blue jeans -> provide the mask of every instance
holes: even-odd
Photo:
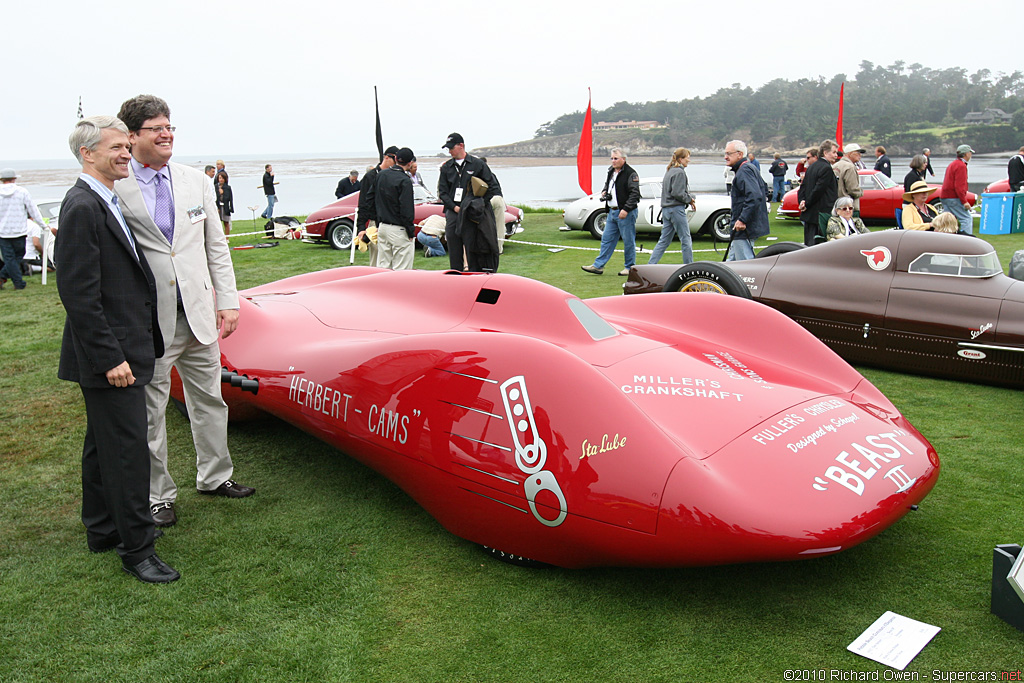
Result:
[[[434,257],[445,256],[446,252],[439,238],[428,234],[421,230],[416,236],[419,243],[425,247],[426,250],[425,257]]]
[[[784,176],[773,176],[773,196],[772,201],[777,202],[782,200],[784,194],[785,182]]]
[[[730,244],[729,253],[726,261],[737,261],[754,259],[753,242],[749,240],[734,236]]]
[[[15,289],[23,289],[26,285],[22,276],[22,261],[25,253],[26,243],[26,235],[18,237],[8,238],[0,238],[0,251],[4,264],[0,272],[0,277],[11,279]]]
[[[688,264],[693,262],[692,241],[687,218],[685,205],[665,207],[662,211],[662,218],[663,226],[661,234],[650,258],[649,264],[657,264],[669,246],[674,235],[678,236],[681,244],[682,258],[682,264]]]
[[[266,209],[261,215],[261,217],[271,221],[273,217],[273,210],[277,200],[276,195],[267,195],[267,200],[268,204]]]
[[[621,236],[624,245],[625,259],[625,268],[631,268],[635,263],[635,226],[638,214],[638,209],[631,210],[623,220],[619,218],[620,210],[610,208],[602,238],[600,254],[592,265],[597,268],[603,268],[610,259]]]
[[[958,219],[960,227],[960,231],[969,234],[973,234],[973,220],[968,211],[964,208],[963,204],[959,199],[951,198],[942,198],[941,200],[944,210],[952,214]]]

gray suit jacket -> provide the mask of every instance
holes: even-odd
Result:
[[[221,228],[214,196],[207,177],[196,169],[170,162],[169,166],[174,202],[175,227],[173,241],[169,244],[149,214],[136,178],[130,166],[129,176],[116,182],[114,190],[121,203],[122,211],[152,269],[157,285],[159,321],[165,344],[169,345],[174,340],[177,315],[177,288],[181,293],[181,298],[190,328],[199,343],[210,344],[217,340],[217,310],[237,309],[239,304],[229,248]],[[201,208],[206,217],[193,222],[188,210]]]

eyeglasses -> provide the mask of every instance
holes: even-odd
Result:
[[[735,154],[742,154],[741,152],[737,151],[726,151],[724,155],[725,159]]]
[[[157,126],[141,127],[140,126],[139,130],[147,130],[152,131],[154,134],[158,135],[162,134],[165,130],[170,133],[172,133],[176,130],[176,126],[164,125]]]
[[[839,211],[848,211],[846,210],[853,211],[854,207],[850,206],[845,206],[837,209]]]

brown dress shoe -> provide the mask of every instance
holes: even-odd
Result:
[[[200,494],[221,496],[233,498],[241,498],[250,496],[255,493],[255,488],[245,486],[229,479],[213,490],[203,490],[197,489]]]
[[[151,511],[155,526],[160,527],[169,527],[175,525],[177,520],[173,502],[163,502],[151,505]]]

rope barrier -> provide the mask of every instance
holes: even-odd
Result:
[[[532,242],[506,238],[504,243],[510,243],[551,248],[579,250],[600,252],[600,247],[587,247],[559,244],[551,244]],[[718,249],[694,249],[692,253],[723,253]],[[636,253],[653,253],[653,250],[644,249],[641,245],[636,245]],[[614,253],[623,253],[625,249],[616,249]],[[672,253],[681,253],[681,249],[679,252],[666,250],[665,254]]]

